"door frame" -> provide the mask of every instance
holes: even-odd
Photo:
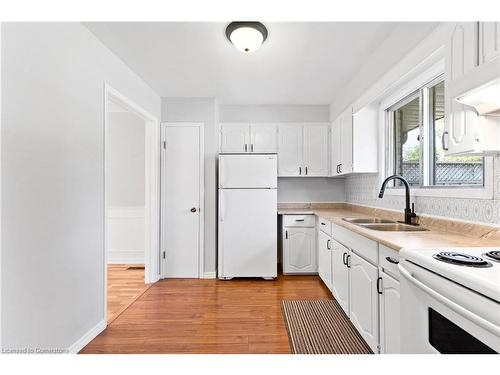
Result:
[[[103,305],[105,319],[107,319],[107,272],[108,250],[108,200],[107,191],[109,124],[108,112],[109,106],[109,102],[112,101],[125,108],[145,121],[145,235],[144,242],[145,284],[153,283],[159,280],[159,212],[160,212],[159,201],[159,122],[157,118],[144,109],[128,97],[124,95],[107,83],[104,86],[104,211],[104,249],[103,264],[104,280],[103,293],[104,301]]]
[[[199,129],[199,161],[200,165],[199,174],[199,200],[200,202],[199,211],[198,266],[198,279],[204,278],[204,260],[205,256],[204,251],[204,226],[205,204],[204,200],[205,196],[205,192],[204,181],[205,177],[204,132],[204,123],[194,122],[163,122],[160,124],[161,130],[161,141],[162,145],[165,140],[167,127],[195,127]],[[166,155],[164,147],[161,146],[160,184],[161,188],[161,195],[160,236],[160,278],[167,278],[166,273],[166,265],[163,256],[166,250],[166,244],[165,231],[162,224],[166,222],[166,209],[164,204],[166,200],[165,185],[166,178],[165,163],[165,159]]]

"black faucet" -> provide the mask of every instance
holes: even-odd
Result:
[[[405,186],[405,194],[406,206],[404,212],[405,221],[404,219],[405,224],[412,224],[412,218],[416,217],[414,210],[414,206],[413,202],[410,209],[410,188],[407,180],[403,177],[399,175],[393,175],[388,177],[383,181],[378,197],[383,198],[385,190],[387,184],[390,180],[397,179],[401,181]]]

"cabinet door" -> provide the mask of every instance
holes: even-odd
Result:
[[[341,129],[340,162],[340,174],[351,173],[353,168],[353,138],[352,115],[352,109],[350,108],[344,112],[341,117]]]
[[[304,171],[305,176],[328,176],[328,151],[329,139],[328,141],[329,126],[325,124],[323,125],[305,125],[304,128],[304,147],[303,145],[304,153],[303,157]]]
[[[277,141],[277,126],[274,124],[261,124],[257,125],[250,125],[250,151],[256,153],[276,153],[278,148]]]
[[[278,136],[279,140],[278,165],[279,165],[278,173],[280,177],[289,176],[300,176],[304,172],[302,164],[303,154],[303,125],[292,124],[294,125],[279,125],[279,132]]]
[[[331,171],[331,175],[335,176],[340,174],[341,152],[341,119],[337,118],[332,124],[331,129],[331,160],[330,165]]]
[[[349,316],[349,284],[348,269],[343,260],[349,255],[349,250],[341,244],[333,239],[331,242],[332,254],[332,293],[337,301],[343,309],[345,313]]]
[[[349,293],[350,313],[350,320],[374,352],[378,354],[378,345],[379,341],[378,332],[379,317],[377,285],[378,269],[351,251],[349,275],[350,295]]]
[[[483,64],[500,57],[500,22],[479,22],[479,63]]]
[[[381,281],[380,310],[380,341],[381,353],[390,354],[400,354],[400,289],[399,282],[384,272],[380,272]]]
[[[315,228],[294,228],[286,227],[285,230],[283,253],[283,273],[316,273],[317,269],[315,236]]]
[[[474,151],[475,134],[474,134],[477,118],[476,112],[472,107],[466,106],[456,101],[450,93],[450,87],[454,81],[459,79],[465,74],[475,67],[477,60],[477,54],[476,49],[477,45],[476,22],[457,23],[446,45],[445,70],[445,108],[446,113],[445,120],[445,129],[443,141],[445,144],[445,155],[451,155],[466,152]]]
[[[221,125],[220,131],[221,131],[220,147],[220,151],[224,153],[244,153],[250,151],[250,128],[249,124],[233,123],[226,123]]]
[[[331,291],[332,277],[332,262],[331,255],[332,253],[331,248],[332,244],[331,237],[325,233],[319,230],[318,237],[318,273],[320,277],[325,284]]]

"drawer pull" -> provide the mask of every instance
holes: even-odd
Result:
[[[295,219],[296,222],[304,222],[304,219]]]
[[[321,225],[325,226],[326,224],[323,222],[321,222]]]
[[[399,264],[399,260],[393,258],[388,256],[388,257],[385,258],[387,261],[393,264]]]

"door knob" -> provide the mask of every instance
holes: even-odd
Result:
[[[189,210],[194,213],[195,212],[198,210],[194,207]]]

